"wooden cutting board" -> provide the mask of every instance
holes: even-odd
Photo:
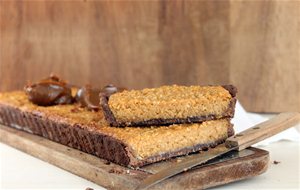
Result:
[[[111,189],[134,189],[142,180],[173,163],[179,162],[187,157],[182,157],[154,164],[135,170],[120,166],[81,151],[62,145],[41,137],[1,125],[0,126],[0,142],[4,143],[45,161],[91,181],[101,186]],[[202,167],[198,167],[168,179],[148,189],[203,189],[228,183],[256,176],[266,171],[268,167],[269,159],[269,152],[252,147],[247,150],[252,153],[238,156],[240,157]]]

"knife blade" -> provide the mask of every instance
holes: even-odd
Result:
[[[168,167],[172,167],[178,163],[188,159],[193,159],[191,158],[202,156],[207,151],[202,151],[200,152],[199,152],[188,155],[173,158],[169,161],[164,161],[153,164],[147,165],[140,168],[138,168],[138,170],[146,172],[150,174],[155,174],[163,170]],[[213,164],[237,158],[241,158],[252,154],[255,152],[249,149],[245,149],[245,150],[238,152],[240,151],[233,151],[222,156],[218,158],[210,160],[209,162],[205,163],[205,167],[206,166],[210,164]],[[193,168],[193,169],[201,167],[203,165],[198,165],[194,167]]]
[[[236,150],[240,151],[252,145],[276,134],[282,131],[295,125],[300,122],[300,113],[296,112],[285,112],[287,113],[282,113],[275,117],[267,121],[254,126],[233,136],[229,138],[222,144],[218,146],[200,154],[198,156],[187,159],[183,161],[169,167],[157,173],[150,176],[141,182],[136,188],[136,190],[140,190],[145,189],[154,185],[162,181],[175,175],[188,170],[196,166],[205,164],[208,161],[218,157],[232,151]]]

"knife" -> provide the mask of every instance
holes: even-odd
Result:
[[[140,190],[145,189],[154,185],[162,181],[175,175],[188,170],[196,166],[205,164],[207,162],[213,159],[221,156],[231,151],[240,151],[252,145],[276,134],[295,125],[300,122],[300,113],[296,112],[285,112],[287,113],[282,113],[269,120],[254,126],[233,136],[229,138],[222,144],[205,152],[201,153],[196,156],[192,157],[191,159],[187,159],[163,170],[157,173],[150,176],[144,180],[137,186],[135,190]]]

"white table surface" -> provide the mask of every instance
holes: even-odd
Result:
[[[79,189],[83,190],[89,187],[101,190],[104,188],[52,165],[24,153],[8,146],[0,143],[0,185],[1,189]],[[300,171],[299,164],[300,150],[299,141],[290,141],[282,140],[277,142],[272,142],[266,145],[258,145],[258,148],[264,149],[270,151],[270,159],[269,168],[266,173],[253,178],[228,184],[213,189],[293,189],[300,189]],[[275,160],[281,162],[276,165],[272,163]]]

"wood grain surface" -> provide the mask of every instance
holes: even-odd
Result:
[[[250,111],[269,112],[300,111],[300,21],[300,1],[296,0],[291,0],[283,1],[280,0],[276,1],[242,1],[231,3],[231,42],[231,48],[230,81],[237,85],[240,89],[239,94],[239,98],[245,107]]]
[[[300,111],[300,36],[300,1],[232,1],[228,0],[220,1],[99,1],[86,1],[0,1],[0,91],[21,89],[28,80],[34,81],[46,76],[52,72],[61,76],[74,84],[81,85],[89,83],[98,87],[111,83],[132,88],[156,87],[165,84],[235,84],[239,89],[239,98],[249,111],[266,112]]]
[[[0,125],[0,142],[4,143],[45,161],[98,184],[109,189],[133,189],[144,179],[153,174],[138,170],[134,170],[111,163],[99,158],[69,147],[62,145],[41,137],[8,127]],[[148,189],[162,190],[167,189],[173,190],[180,189],[194,190],[192,189],[203,189],[220,185],[256,176],[266,171],[269,163],[269,152],[255,148],[250,148],[254,153],[246,156],[206,166],[193,169],[168,179]],[[176,160],[169,160],[168,162],[176,162]]]

